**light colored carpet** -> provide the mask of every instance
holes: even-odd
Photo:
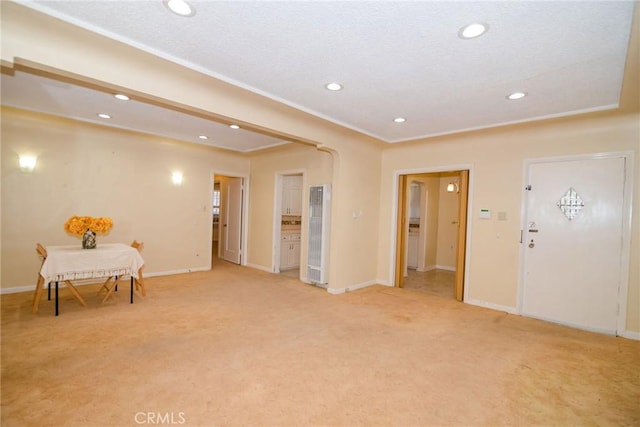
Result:
[[[63,289],[60,317],[53,317],[53,303],[43,299],[39,315],[30,314],[31,294],[2,295],[2,426],[134,426],[155,424],[201,426],[417,426],[640,425],[640,342],[595,334],[460,303],[428,294],[376,286],[337,296],[282,275],[270,274],[221,262],[212,271],[146,279],[148,295],[128,304],[128,285],[106,304],[100,304],[91,286],[78,288],[87,297],[88,307],[83,308]]]

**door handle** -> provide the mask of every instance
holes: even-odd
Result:
[[[535,244],[533,240],[532,239],[528,245],[529,248],[534,248],[535,246]]]

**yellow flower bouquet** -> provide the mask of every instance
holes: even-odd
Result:
[[[82,236],[88,230],[94,233],[107,233],[113,227],[113,222],[111,218],[107,217],[71,216],[64,225],[65,231],[78,236]]]

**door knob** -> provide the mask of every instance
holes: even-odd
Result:
[[[530,248],[534,248],[535,246],[534,242],[535,241],[531,240],[528,246]]]

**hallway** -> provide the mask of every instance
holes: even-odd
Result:
[[[454,299],[454,284],[455,272],[441,269],[436,269],[425,272],[419,272],[414,269],[408,269],[408,275],[404,281],[404,289],[421,292],[446,298]]]

